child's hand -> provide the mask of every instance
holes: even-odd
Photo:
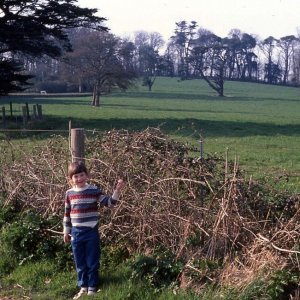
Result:
[[[71,238],[69,234],[64,234],[64,243],[69,243],[71,239]]]
[[[116,189],[119,193],[120,190],[124,188],[125,184],[123,180],[121,179],[119,179],[116,186]]]

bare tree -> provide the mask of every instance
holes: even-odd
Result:
[[[290,70],[290,66],[293,55],[294,54],[295,46],[299,41],[294,35],[288,35],[290,36],[285,36],[280,38],[278,42],[278,45],[281,50],[281,53],[283,61],[284,66],[283,75],[283,83],[286,84],[288,80],[289,70]]]
[[[93,88],[93,93],[92,106],[100,106],[100,96],[105,93],[109,93],[115,87],[122,90],[125,90],[135,82],[136,75],[133,69],[128,64],[124,64],[125,59],[124,58],[125,52],[128,56],[128,49],[124,50],[126,43],[122,43],[120,39],[111,34],[104,32],[97,32],[93,31],[79,37],[74,45],[74,51],[71,57],[69,57],[69,63],[75,67],[78,76],[89,81]]]

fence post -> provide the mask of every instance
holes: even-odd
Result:
[[[42,120],[43,116],[42,115],[42,105],[41,104],[37,104],[38,119],[41,120]]]
[[[25,103],[26,108],[27,120],[29,120],[30,119],[29,108],[28,102]]]
[[[204,158],[203,147],[203,140],[202,139],[199,141],[200,145],[200,159],[202,160]]]
[[[12,101],[10,101],[10,113],[11,119],[13,116],[13,110],[12,105]]]
[[[2,110],[2,114],[3,126],[5,129],[6,123],[6,117],[5,112],[5,108],[3,105]]]
[[[73,128],[75,129],[71,129],[71,146],[72,162],[80,161],[84,161],[84,142],[85,138],[84,133],[84,129],[82,128]]]
[[[33,105],[33,119],[37,119],[37,106],[35,105]]]
[[[22,106],[22,112],[23,118],[23,122],[24,128],[26,125],[28,120],[27,117],[27,110],[26,106]]]
[[[200,161],[203,162],[204,158],[204,156],[203,141],[201,138],[199,142],[200,144]],[[203,205],[204,199],[204,189],[202,185],[200,187],[200,201],[201,205]],[[202,174],[200,177],[200,181],[204,182],[204,177]]]

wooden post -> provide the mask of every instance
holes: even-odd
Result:
[[[11,119],[13,116],[13,112],[12,105],[12,101],[10,101],[10,113]]]
[[[5,129],[6,121],[5,108],[3,105],[2,110],[2,116],[3,126]]]
[[[28,120],[27,117],[27,110],[26,106],[22,106],[22,112],[23,118],[23,122],[24,128],[26,125]]]
[[[29,106],[27,101],[25,104],[26,108],[27,120],[31,119],[30,118],[29,111]]]
[[[37,106],[35,105],[33,105],[33,119],[37,119]]]
[[[75,129],[71,129],[71,146],[72,162],[80,161],[84,161],[84,140],[85,138],[84,133],[84,129],[82,128],[73,128]]]
[[[37,104],[38,119],[41,120],[42,120],[43,116],[42,115],[42,105],[41,104]]]
[[[201,163],[204,159],[203,146],[203,141],[201,138],[199,142],[200,144],[200,157]],[[204,189],[202,184],[200,187],[200,204],[203,205],[204,201]],[[205,178],[204,177],[203,175],[200,176],[200,181],[202,181],[203,182]],[[200,172],[202,173],[202,171]]]
[[[203,140],[202,139],[199,141],[200,145],[200,159],[202,160],[204,158],[203,147]]]

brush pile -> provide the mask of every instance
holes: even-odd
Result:
[[[246,178],[239,169],[237,162],[230,162],[225,159],[214,157],[196,158],[196,149],[170,139],[157,128],[149,128],[141,132],[112,131],[99,135],[91,135],[86,140],[86,163],[90,170],[92,183],[102,187],[105,192],[111,193],[118,179],[122,177],[127,184],[118,205],[112,209],[103,208],[101,212],[101,230],[102,238],[105,242],[125,245],[130,252],[151,254],[158,248],[165,249],[179,260],[184,262],[186,271],[181,276],[196,274],[199,282],[212,281],[222,278],[223,282],[237,284],[261,270],[282,269],[288,266],[293,269],[299,269],[299,248],[300,216],[299,195],[291,196],[268,188],[264,185]],[[6,195],[4,205],[20,205],[24,211],[33,209],[43,215],[63,215],[63,201],[65,190],[69,188],[66,172],[70,157],[66,139],[56,135],[46,146],[34,148],[31,154],[7,166],[3,161],[0,172],[2,176],[1,189]],[[220,263],[223,267],[216,269],[200,267],[204,259]],[[190,279],[186,286],[192,284]]]

